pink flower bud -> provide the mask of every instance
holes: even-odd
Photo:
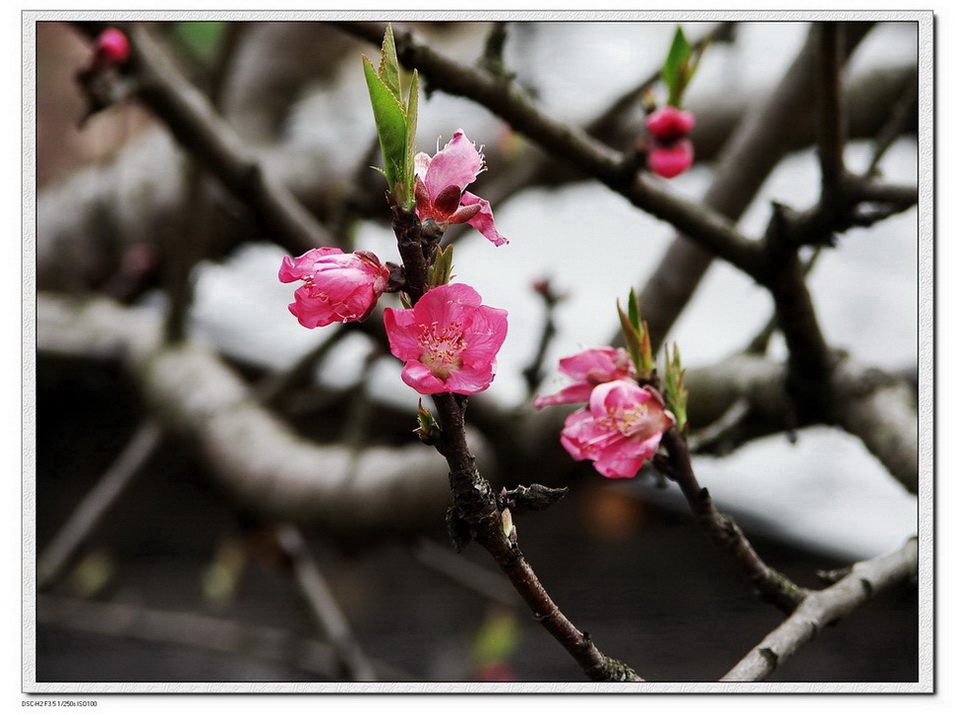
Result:
[[[507,334],[507,311],[482,305],[480,295],[472,288],[464,284],[447,284],[438,286],[426,292],[411,309],[384,309],[384,322],[392,354],[406,362],[401,374],[403,381],[421,394],[445,393],[472,394],[485,390],[493,380],[497,354]]]
[[[130,47],[127,37],[121,30],[114,28],[106,28],[96,39],[94,45],[94,65],[100,67],[117,66],[125,62],[129,58]]]
[[[657,140],[665,142],[686,136],[695,125],[695,119],[689,111],[682,111],[669,105],[656,110],[646,120],[647,131]]]
[[[296,259],[285,256],[278,275],[280,282],[289,283],[302,280],[303,284],[295,290],[295,300],[289,307],[290,312],[297,317],[301,325],[308,328],[322,327],[337,322],[361,321],[370,313],[387,286],[390,274],[374,254],[362,251],[347,254],[337,248],[324,247],[310,250]]]
[[[612,478],[629,478],[635,476],[645,460],[651,458],[657,450],[663,434],[674,422],[672,414],[665,409],[659,394],[654,390],[642,388],[630,380],[615,380],[597,385],[591,393],[588,407],[577,411],[567,417],[561,436],[561,444],[575,460],[592,460],[597,471],[604,476]]]
[[[681,139],[673,143],[656,143],[651,141],[648,156],[648,165],[654,173],[665,178],[672,178],[682,173],[692,166],[694,158],[693,147],[689,139]]]

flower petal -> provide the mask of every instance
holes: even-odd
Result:
[[[493,243],[497,246],[499,246],[509,243],[508,239],[500,235],[497,231],[494,222],[493,214],[488,201],[469,192],[464,192],[461,197],[461,206],[468,206],[477,205],[479,210],[467,223],[476,229]]]
[[[429,161],[424,178],[430,196],[436,197],[449,186],[455,186],[462,190],[476,179],[483,167],[483,157],[460,129],[455,132],[451,141]]]

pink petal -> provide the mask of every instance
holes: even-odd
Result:
[[[476,179],[483,167],[483,157],[477,150],[473,143],[467,139],[462,130],[458,129],[448,144],[431,159],[426,171],[424,178],[429,194],[434,197],[450,186],[455,186],[462,190]]]
[[[448,387],[445,382],[433,375],[429,368],[416,360],[406,362],[401,374],[402,380],[409,386],[421,394],[435,394],[449,391]]]
[[[421,353],[421,347],[418,340],[418,325],[412,309],[402,309],[398,310],[388,307],[383,310],[383,317],[386,331],[389,341],[392,354],[400,360],[416,360]]]
[[[565,388],[557,393],[547,396],[539,396],[534,399],[534,407],[539,409],[546,406],[584,402],[588,402],[593,387],[590,383],[579,382]]]
[[[651,145],[648,161],[649,168],[656,174],[665,178],[672,178],[682,173],[691,167],[694,159],[694,153],[692,145],[688,139],[682,139],[671,146],[663,145]]]
[[[464,206],[479,205],[479,211],[467,223],[476,229],[493,243],[497,246],[504,245],[510,241],[499,234],[495,228],[493,215],[489,202],[469,192],[464,192],[461,197],[461,204]]]

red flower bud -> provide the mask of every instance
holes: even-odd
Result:
[[[121,30],[114,28],[107,28],[97,38],[94,45],[94,64],[99,67],[117,66],[128,60],[130,47],[127,37]]]
[[[680,110],[672,106],[666,106],[655,111],[647,118],[646,125],[649,132],[654,138],[660,141],[670,141],[686,136],[696,123],[692,113]]]

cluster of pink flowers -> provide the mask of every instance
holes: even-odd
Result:
[[[472,394],[487,389],[494,377],[497,354],[507,334],[507,311],[483,305],[479,294],[466,284],[438,285],[425,292],[411,309],[384,309],[384,322],[392,353],[405,363],[401,379],[422,394],[445,393]],[[323,247],[310,250],[297,258],[285,257],[277,277],[284,283],[301,282],[288,309],[304,327],[313,328],[366,319],[389,286],[392,272],[372,253],[361,251],[346,253],[337,248]],[[483,157],[460,130],[446,146],[433,157],[419,153],[416,158],[416,209],[420,220],[432,219],[440,224],[469,223],[498,246],[508,241],[497,232],[488,202],[464,190],[482,169]]]
[[[560,370],[576,382],[553,395],[536,398],[534,405],[539,408],[549,405],[585,402],[586,406],[567,416],[561,435],[561,444],[575,460],[592,460],[596,470],[604,476],[614,478],[635,476],[645,461],[656,452],[664,432],[674,424],[674,417],[665,407],[662,396],[652,388],[639,386],[632,377],[633,365],[624,350],[607,347],[588,350],[560,361]]]
[[[665,106],[651,113],[646,122],[647,130],[650,136],[648,150],[648,165],[653,172],[665,178],[672,178],[684,172],[692,165],[694,158],[693,145],[687,136],[696,123],[691,112],[680,110],[672,106]]]

